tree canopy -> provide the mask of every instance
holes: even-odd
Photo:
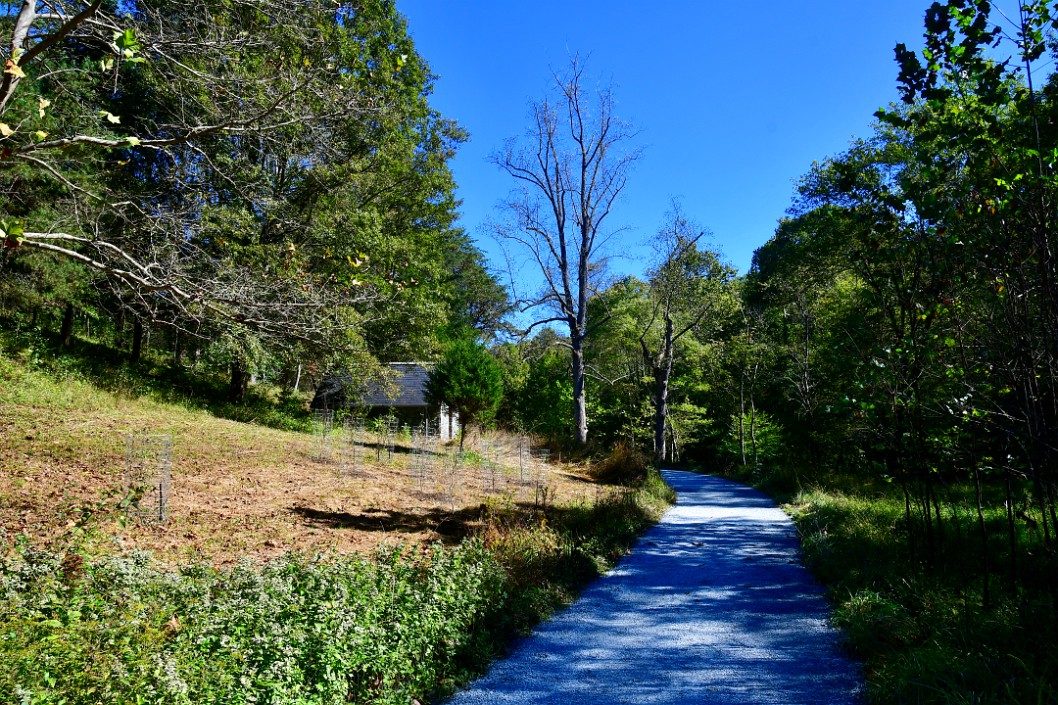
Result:
[[[235,366],[253,365],[258,349],[300,360],[333,358],[368,351],[383,360],[428,358],[439,353],[449,324],[501,328],[506,297],[473,244],[455,226],[454,184],[447,164],[466,134],[428,105],[433,76],[408,35],[406,23],[391,1],[282,3],[274,0],[92,3],[8,3],[2,25],[10,40],[0,92],[0,221],[5,246],[0,271],[27,273],[21,281],[52,279],[58,260],[77,264],[91,286],[64,294],[64,303],[88,308],[96,301],[137,321],[168,326],[193,338],[225,341]],[[5,275],[7,289],[26,289]]]

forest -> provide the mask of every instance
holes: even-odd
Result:
[[[384,378],[386,362],[431,361],[453,378],[436,381],[430,392],[479,426],[527,434],[572,458],[639,452],[656,464],[732,474],[785,500],[801,531],[807,561],[827,587],[854,651],[865,659],[871,702],[1058,703],[1058,239],[1058,4],[1025,1],[1011,18],[986,0],[948,0],[925,9],[924,49],[896,45],[898,102],[878,111],[871,133],[807,167],[777,228],[741,275],[715,250],[691,203],[673,202],[651,239],[656,256],[642,276],[614,277],[606,267],[603,235],[639,150],[609,91],[587,90],[587,65],[575,58],[533,107],[527,136],[495,153],[494,163],[513,190],[493,234],[542,276],[539,292],[510,285],[459,224],[450,162],[468,135],[429,105],[434,78],[393,1],[57,1],[4,4],[5,68],[0,89],[0,329],[8,360],[46,368],[64,355],[96,356],[113,376],[151,363],[161,382],[231,418],[307,428],[311,391],[329,373],[361,381]],[[453,381],[468,368],[488,384]]]

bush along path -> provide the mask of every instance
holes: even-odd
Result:
[[[839,634],[828,624],[828,608],[822,591],[801,564],[796,532],[788,517],[765,496],[748,487],[714,477],[666,469],[664,479],[678,492],[678,503],[641,539],[628,557],[585,592],[573,606],[539,628],[484,677],[449,701],[449,705],[488,703],[670,704],[675,705],[850,704],[860,702],[862,687],[860,668],[841,651]]]

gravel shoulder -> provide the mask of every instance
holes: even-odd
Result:
[[[840,634],[828,625],[829,610],[822,591],[801,563],[797,533],[789,518],[764,495],[751,488],[716,477],[666,469],[662,474],[679,495],[677,503],[615,569],[588,588],[576,603],[517,644],[509,657],[496,663],[489,673],[449,700],[447,705],[475,705],[489,703],[609,705],[643,703],[681,705],[849,705],[861,702],[862,678],[859,667],[841,651]]]

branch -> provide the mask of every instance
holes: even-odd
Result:
[[[568,317],[551,317],[553,318],[542,319],[534,322],[527,328],[523,331],[521,331],[523,338],[528,336],[528,335],[534,328],[548,323],[559,322],[563,322],[568,323],[569,321]]]
[[[33,0],[25,0],[17,17],[10,47],[11,60],[20,68],[26,65],[41,53],[58,43],[97,12],[103,0],[94,0],[91,4],[60,27],[53,33],[46,36],[28,50],[24,50],[25,42],[31,27],[38,17]],[[5,71],[0,86],[0,114],[4,111],[15,91],[21,78],[13,72]]]

